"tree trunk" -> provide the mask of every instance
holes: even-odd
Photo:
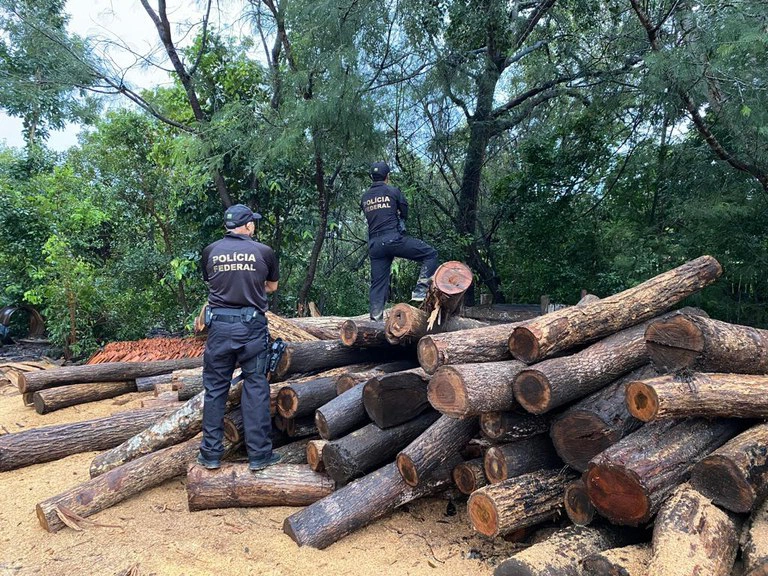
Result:
[[[488,306],[484,305],[477,306],[465,307],[462,312],[462,316],[469,318],[492,323],[515,323],[531,319],[540,316],[542,313],[540,305],[536,304],[496,304]]]
[[[307,462],[311,470],[318,472],[325,472],[325,467],[323,459],[323,450],[328,441],[324,440],[311,440],[307,442],[306,453]]]
[[[345,346],[368,347],[386,347],[390,345],[386,337],[385,328],[382,323],[369,320],[357,321],[348,319],[341,325],[339,337],[342,342]]]
[[[177,369],[202,366],[202,357],[148,362],[111,362],[87,365],[67,366],[21,374],[19,380],[19,389],[21,393],[35,392],[46,388],[79,383],[134,380],[138,377],[150,376],[167,373]]]
[[[433,374],[440,366],[448,364],[457,364],[506,361],[512,359],[508,344],[509,335],[519,323],[501,324],[472,329],[425,336],[420,339],[417,348],[419,362],[422,368],[429,374]]]
[[[516,530],[541,523],[557,516],[562,510],[565,486],[576,477],[559,469],[544,469],[512,478],[497,484],[491,484],[473,492],[468,501],[468,514],[474,529],[485,536],[494,537],[512,532]]]
[[[277,407],[278,413],[285,418],[297,418],[314,414],[315,410],[336,397],[336,378],[324,377],[312,380],[296,385],[281,387],[277,397]]]
[[[432,315],[437,309],[440,321],[432,321],[433,327],[441,324],[456,314],[463,302],[465,294],[472,284],[473,276],[471,269],[463,263],[458,261],[448,261],[440,265],[436,270],[429,288],[429,292],[424,303],[424,308]]]
[[[478,431],[478,423],[476,418],[470,418],[462,420],[454,419],[442,415],[437,421],[397,455],[396,464],[406,483],[411,486],[417,486],[421,478],[424,478],[451,455],[460,451]]]
[[[715,504],[734,512],[745,513],[750,511],[768,495],[768,452],[765,448],[768,444],[768,424],[760,423],[740,434],[695,464],[691,472],[691,485]]]
[[[753,511],[746,529],[743,534],[742,555],[744,566],[744,576],[764,576],[768,575],[768,540],[765,536],[768,531],[768,500],[765,500]]]
[[[251,472],[245,463],[223,463],[219,470],[208,470],[201,466],[193,464],[188,468],[186,486],[189,511],[196,511],[215,508],[278,506],[307,506],[330,494],[334,489],[334,482],[324,474],[313,471],[306,465],[294,464],[278,464],[255,473]]]
[[[500,443],[510,442],[530,437],[548,431],[550,426],[549,418],[528,413],[521,410],[514,412],[488,412],[480,414],[480,427],[483,435],[495,442]]]
[[[315,412],[315,424],[322,439],[333,440],[361,427],[370,421],[366,412],[363,400],[363,393],[364,387],[361,383],[314,410]]]
[[[556,453],[548,435],[541,434],[532,437],[520,440],[516,442],[491,447],[485,452],[484,461],[484,469],[489,482],[493,484],[499,483],[510,478],[545,468],[547,469],[561,467],[562,463]]]
[[[110,398],[137,391],[134,379],[126,381],[106,382],[96,382],[77,384],[45,389],[33,393],[33,404],[37,413],[43,415],[67,407]]]
[[[363,384],[372,378],[386,374],[408,370],[418,367],[418,364],[410,360],[402,360],[378,365],[369,370],[356,372],[352,371],[347,372],[339,376],[336,382],[337,395],[340,395],[358,384]]]
[[[582,566],[585,576],[648,576],[648,566],[652,555],[651,546],[647,544],[636,544],[618,548],[613,548],[587,556],[583,561]]]
[[[149,409],[125,411],[102,418],[73,423],[41,427],[8,434],[0,435],[0,472],[59,459],[76,453],[105,450],[114,447],[169,414],[174,410],[166,407]]]
[[[430,406],[427,397],[428,377],[420,368],[387,374],[369,380],[363,387],[363,399],[365,410],[372,422],[381,428],[386,428],[407,422],[422,413]]]
[[[592,503],[589,498],[583,479],[579,478],[568,484],[565,490],[564,497],[564,507],[567,515],[573,524],[580,526],[585,526],[590,524],[594,518],[596,511]]]
[[[342,325],[345,321],[350,320],[354,322],[370,320],[369,315],[365,314],[350,318],[335,316],[328,316],[310,317],[292,318],[290,321],[305,331],[321,340],[335,340],[339,338],[339,333]]]
[[[514,360],[506,361],[442,366],[436,371],[429,381],[427,392],[430,404],[441,413],[458,418],[477,415],[484,412],[512,410],[520,406],[515,399],[512,384],[518,374],[527,367],[524,363]]]
[[[624,437],[642,426],[642,422],[632,416],[628,410],[625,398],[627,384],[638,379],[652,376],[657,373],[649,364],[624,376],[614,383],[572,405],[553,420],[550,430],[550,435],[559,456],[569,465],[580,472],[586,471],[589,461],[595,456]]]
[[[768,376],[764,375],[704,373],[688,373],[677,375],[665,375],[641,381],[630,382],[626,389],[626,402],[631,415],[646,422],[654,420],[696,416],[707,417],[768,418]]]
[[[292,318],[285,318],[268,311],[266,314],[271,338],[273,339],[280,338],[287,342],[306,342],[322,340],[327,338],[322,338],[297,322],[298,319]],[[333,339],[338,338],[338,330],[333,337]]]
[[[648,569],[648,574],[664,574],[664,576],[688,576],[694,574],[705,574],[709,576],[729,576],[733,567],[738,547],[739,529],[733,518],[719,509],[698,492],[686,484],[679,487],[663,505],[659,511],[654,523],[652,547],[652,556]]]
[[[380,348],[364,349],[348,347],[342,344],[340,340],[334,341],[318,341],[289,343],[272,377],[274,381],[283,380],[286,375],[293,374],[308,373],[365,362],[378,363],[395,359],[400,351],[395,352],[391,347],[386,349]]]
[[[450,485],[452,468],[460,461],[455,455],[434,471],[416,487],[407,486],[393,462],[370,474],[353,482],[298,512],[286,518],[283,526],[284,532],[300,546],[308,546],[320,549],[324,549],[347,535],[390,513],[398,507],[419,498],[433,494]]]
[[[681,421],[667,421],[648,424],[597,455],[589,464],[585,479],[589,496],[599,513],[615,524],[637,526],[646,522],[657,512],[664,499],[685,479],[696,460],[701,458],[720,446],[740,431],[740,423],[730,420],[707,421],[700,418]]]
[[[395,457],[401,449],[407,446],[437,420],[438,416],[434,413],[428,413],[420,416],[409,422],[383,430],[373,424],[369,424],[358,430],[339,439],[328,443],[323,450],[323,457],[327,473],[339,484],[345,484],[355,478],[362,476]]]
[[[452,476],[454,483],[462,494],[469,495],[476,490],[489,484],[484,470],[483,459],[484,458],[480,457],[460,463],[453,468]]]
[[[399,303],[394,306],[387,318],[385,326],[385,338],[389,344],[409,344],[417,342],[420,338],[428,334],[453,332],[484,327],[486,324],[476,320],[455,316],[445,319],[439,324],[434,324],[430,330],[430,315],[427,311],[416,308],[405,303]]]
[[[514,329],[509,338],[509,348],[514,357],[527,363],[537,362],[556,353],[600,338],[659,315],[687,297],[715,281],[723,273],[720,264],[712,256],[702,256],[683,265],[652,278],[634,287],[594,303],[561,309],[528,322]]]

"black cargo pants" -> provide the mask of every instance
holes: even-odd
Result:
[[[246,446],[249,460],[271,454],[272,446],[270,436],[271,431],[270,402],[269,386],[266,377],[266,362],[268,351],[268,334],[266,318],[262,313],[247,322],[238,319],[231,320],[214,318],[210,323],[204,356],[203,383],[205,391],[203,415],[203,437],[200,448],[201,454],[208,459],[221,459],[223,452],[223,422],[230,383],[236,364],[240,365],[244,382],[242,391],[241,404]]]

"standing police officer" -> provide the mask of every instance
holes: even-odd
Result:
[[[238,204],[228,208],[225,213],[226,236],[204,248],[202,258],[204,279],[208,285],[208,333],[204,357],[203,382],[205,391],[203,417],[203,436],[197,462],[209,469],[219,469],[223,452],[223,421],[230,383],[236,364],[240,364],[243,380],[241,407],[250,470],[259,470],[280,461],[280,457],[272,452],[269,386],[266,379],[266,369],[269,336],[265,314],[268,308],[266,295],[277,290],[279,275],[278,262],[271,248],[252,239],[260,214],[252,212],[246,205]]]
[[[370,311],[371,320],[382,321],[389,290],[391,267],[394,257],[401,257],[421,263],[418,281],[411,297],[412,301],[421,301],[425,299],[429,282],[438,265],[438,255],[434,248],[423,241],[405,234],[405,221],[408,215],[408,204],[400,189],[389,185],[390,167],[384,162],[374,162],[371,167],[372,184],[362,196],[360,205],[366,217],[368,226],[368,245],[371,264]]]

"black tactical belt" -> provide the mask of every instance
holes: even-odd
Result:
[[[252,307],[236,308],[228,308],[212,307],[210,310],[212,320],[222,321],[231,323],[240,322],[246,322],[251,320],[256,317],[266,318],[264,313]]]
[[[396,229],[389,229],[387,230],[378,232],[371,234],[369,234],[369,239],[371,239],[383,236],[400,234],[400,232]]]

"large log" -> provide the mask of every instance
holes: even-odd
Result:
[[[401,425],[381,430],[374,424],[370,424],[337,440],[329,442],[323,449],[323,459],[326,471],[338,484],[344,484],[355,478],[362,476],[395,457],[401,449],[407,446],[439,418],[436,413],[427,413]]]
[[[427,297],[424,302],[424,308],[431,313],[438,312],[441,319],[448,319],[455,315],[463,303],[465,294],[473,282],[473,271],[464,263],[457,261],[448,261],[440,265],[433,274]]]
[[[429,374],[433,374],[440,366],[457,364],[506,361],[512,359],[508,344],[509,335],[519,323],[511,323],[423,336],[419,341],[417,347],[418,360],[422,368]]]
[[[591,555],[584,558],[582,565],[584,576],[647,576],[652,553],[650,544],[643,543],[605,550]]]
[[[141,377],[135,379],[137,391],[144,392],[154,391],[155,385],[168,383],[172,381],[172,372],[153,376]]]
[[[562,463],[555,451],[551,441],[546,433],[510,443],[491,447],[484,454],[484,467],[486,476],[491,484],[498,483],[510,478],[545,468],[552,468],[561,467]]]
[[[540,316],[542,313],[540,304],[495,304],[491,305],[483,305],[467,307],[463,308],[462,316],[492,323],[508,323],[524,321]]]
[[[59,459],[76,453],[105,450],[114,447],[169,414],[173,409],[164,407],[120,412],[106,417],[73,423],[41,427],[8,434],[0,435],[0,472]]]
[[[281,506],[307,506],[330,494],[335,488],[334,482],[324,474],[313,471],[307,465],[291,464],[278,464],[255,473],[250,471],[246,463],[223,463],[219,470],[208,470],[201,466],[193,464],[187,470],[186,486],[189,511],[196,511],[215,508]]]
[[[618,545],[626,540],[616,531],[612,531],[606,528],[596,528],[580,526],[570,526],[557,531],[547,539],[531,546],[499,564],[494,571],[494,576],[582,576],[582,560],[591,555]]]
[[[461,419],[455,419],[442,415],[437,421],[398,454],[396,460],[397,467],[407,484],[411,486],[415,486],[434,469],[452,455],[461,450],[478,431],[478,423],[476,418]]]
[[[754,509],[743,534],[742,555],[744,566],[744,576],[764,576],[768,575],[768,538],[765,537],[768,532],[768,500],[765,500]]]
[[[359,384],[363,384],[372,378],[386,374],[418,368],[418,363],[407,359],[398,361],[381,364],[370,369],[358,371],[347,371],[337,377],[336,385],[337,395],[340,395],[351,388]]]
[[[602,388],[626,373],[648,363],[644,337],[645,325],[641,324],[618,332],[572,355],[549,359],[519,372],[514,381],[513,387],[516,400],[528,411],[535,414],[542,414],[570,402],[584,397]]]
[[[21,393],[29,393],[52,387],[78,383],[134,380],[139,377],[150,376],[171,372],[177,369],[202,366],[202,357],[148,362],[112,362],[88,365],[66,366],[21,374],[19,380],[19,389]]]
[[[455,485],[462,494],[469,495],[476,490],[488,484],[488,481],[484,471],[483,458],[479,457],[461,463],[455,466],[452,473],[452,477]]]
[[[289,343],[276,369],[272,374],[272,381],[280,381],[290,374],[311,373],[364,362],[373,362],[378,363],[395,359],[398,354],[403,354],[407,352],[390,348],[361,348],[347,347],[339,340],[327,341],[320,340],[316,341]]]
[[[390,513],[400,506],[419,498],[433,494],[448,486],[451,481],[451,471],[459,460],[457,456],[453,456],[435,470],[417,486],[411,487],[404,482],[394,463],[385,466],[351,483],[285,519],[283,527],[285,533],[299,545],[322,549],[327,547],[349,534]]]
[[[689,576],[695,574],[714,576],[729,576],[734,565],[738,544],[740,530],[733,518],[718,508],[697,491],[686,484],[679,487],[663,505],[659,511],[654,523],[652,546],[652,557],[648,567],[648,574],[662,574],[666,576]]]
[[[133,392],[138,392],[134,379],[125,381],[83,383],[44,389],[33,393],[33,404],[37,413],[42,415],[71,406],[111,398]]]
[[[363,401],[366,412],[371,420],[381,428],[391,427],[408,421],[422,413],[430,407],[427,395],[429,377],[419,368],[382,375],[369,380],[363,387]]]
[[[687,297],[715,281],[723,273],[720,264],[712,256],[703,256],[648,280],[634,287],[591,304],[566,308],[547,314],[515,328],[509,338],[509,349],[514,357],[527,363],[537,362],[558,352],[590,342],[659,315]]]
[[[514,359],[508,361],[450,365],[439,367],[430,379],[427,391],[430,404],[441,413],[458,418],[477,415],[485,412],[506,411],[519,407],[516,401],[512,384],[519,373],[528,366]]]
[[[733,420],[708,421],[703,419],[691,419],[682,421],[660,421],[646,425],[605,450],[590,461],[585,480],[589,496],[599,513],[615,524],[635,526],[645,523],[657,512],[662,502],[676,486],[685,480],[696,460],[703,457],[726,442],[741,431],[741,424]]]
[[[436,333],[454,332],[484,327],[486,324],[477,320],[455,316],[443,320],[438,324],[434,324],[430,329],[431,316],[427,311],[416,308],[405,303],[400,303],[393,306],[384,328],[384,335],[386,342],[392,345],[414,343],[427,334]]]
[[[279,391],[277,398],[277,409],[279,414],[285,418],[297,418],[314,414],[315,410],[336,397],[336,378],[330,377],[323,377],[304,382],[299,385],[284,386]]]
[[[315,424],[322,439],[333,440],[363,426],[370,421],[363,402],[363,392],[364,388],[362,384],[358,385],[337,396],[315,410]]]
[[[706,417],[768,418],[768,376],[763,375],[706,373],[682,373],[666,375],[629,383],[626,389],[626,402],[631,415],[643,421],[697,416]]]
[[[744,373],[749,374],[768,374],[768,331],[687,314],[677,314],[654,321],[648,326],[645,336],[649,355],[654,364],[662,371],[677,371],[685,368],[699,371]]]
[[[572,474],[560,469],[544,469],[508,479],[498,484],[491,484],[473,492],[468,501],[468,514],[473,527],[476,531],[486,536],[493,537],[506,534],[526,527],[533,526],[555,517],[562,511],[565,486],[576,477]]]
[[[341,326],[346,320],[359,321],[366,321],[370,319],[368,314],[353,317],[327,316],[306,317],[292,318],[291,322],[302,329],[322,340],[334,340],[338,339]]]
[[[341,341],[345,346],[370,347],[386,347],[390,345],[386,336],[385,325],[380,322],[369,320],[356,321],[349,319],[342,323],[339,333],[339,337]]]
[[[559,455],[565,462],[580,472],[584,472],[587,468],[589,460],[619,440],[642,426],[642,422],[630,414],[625,399],[625,391],[628,383],[640,379],[654,376],[656,372],[649,364],[626,375],[615,382],[572,405],[553,420],[550,430],[550,436]]]
[[[589,525],[594,518],[596,511],[588,495],[583,479],[580,478],[575,480],[567,485],[564,494],[564,507],[567,515],[573,524],[583,526]]]
[[[768,496],[768,425],[761,423],[750,428],[729,441],[695,464],[691,472],[691,485],[715,504],[734,512],[747,513]]]
[[[550,422],[548,417],[531,414],[521,410],[510,412],[490,412],[482,413],[479,418],[480,426],[483,435],[493,441],[499,443],[511,442],[536,435],[549,430]]]

